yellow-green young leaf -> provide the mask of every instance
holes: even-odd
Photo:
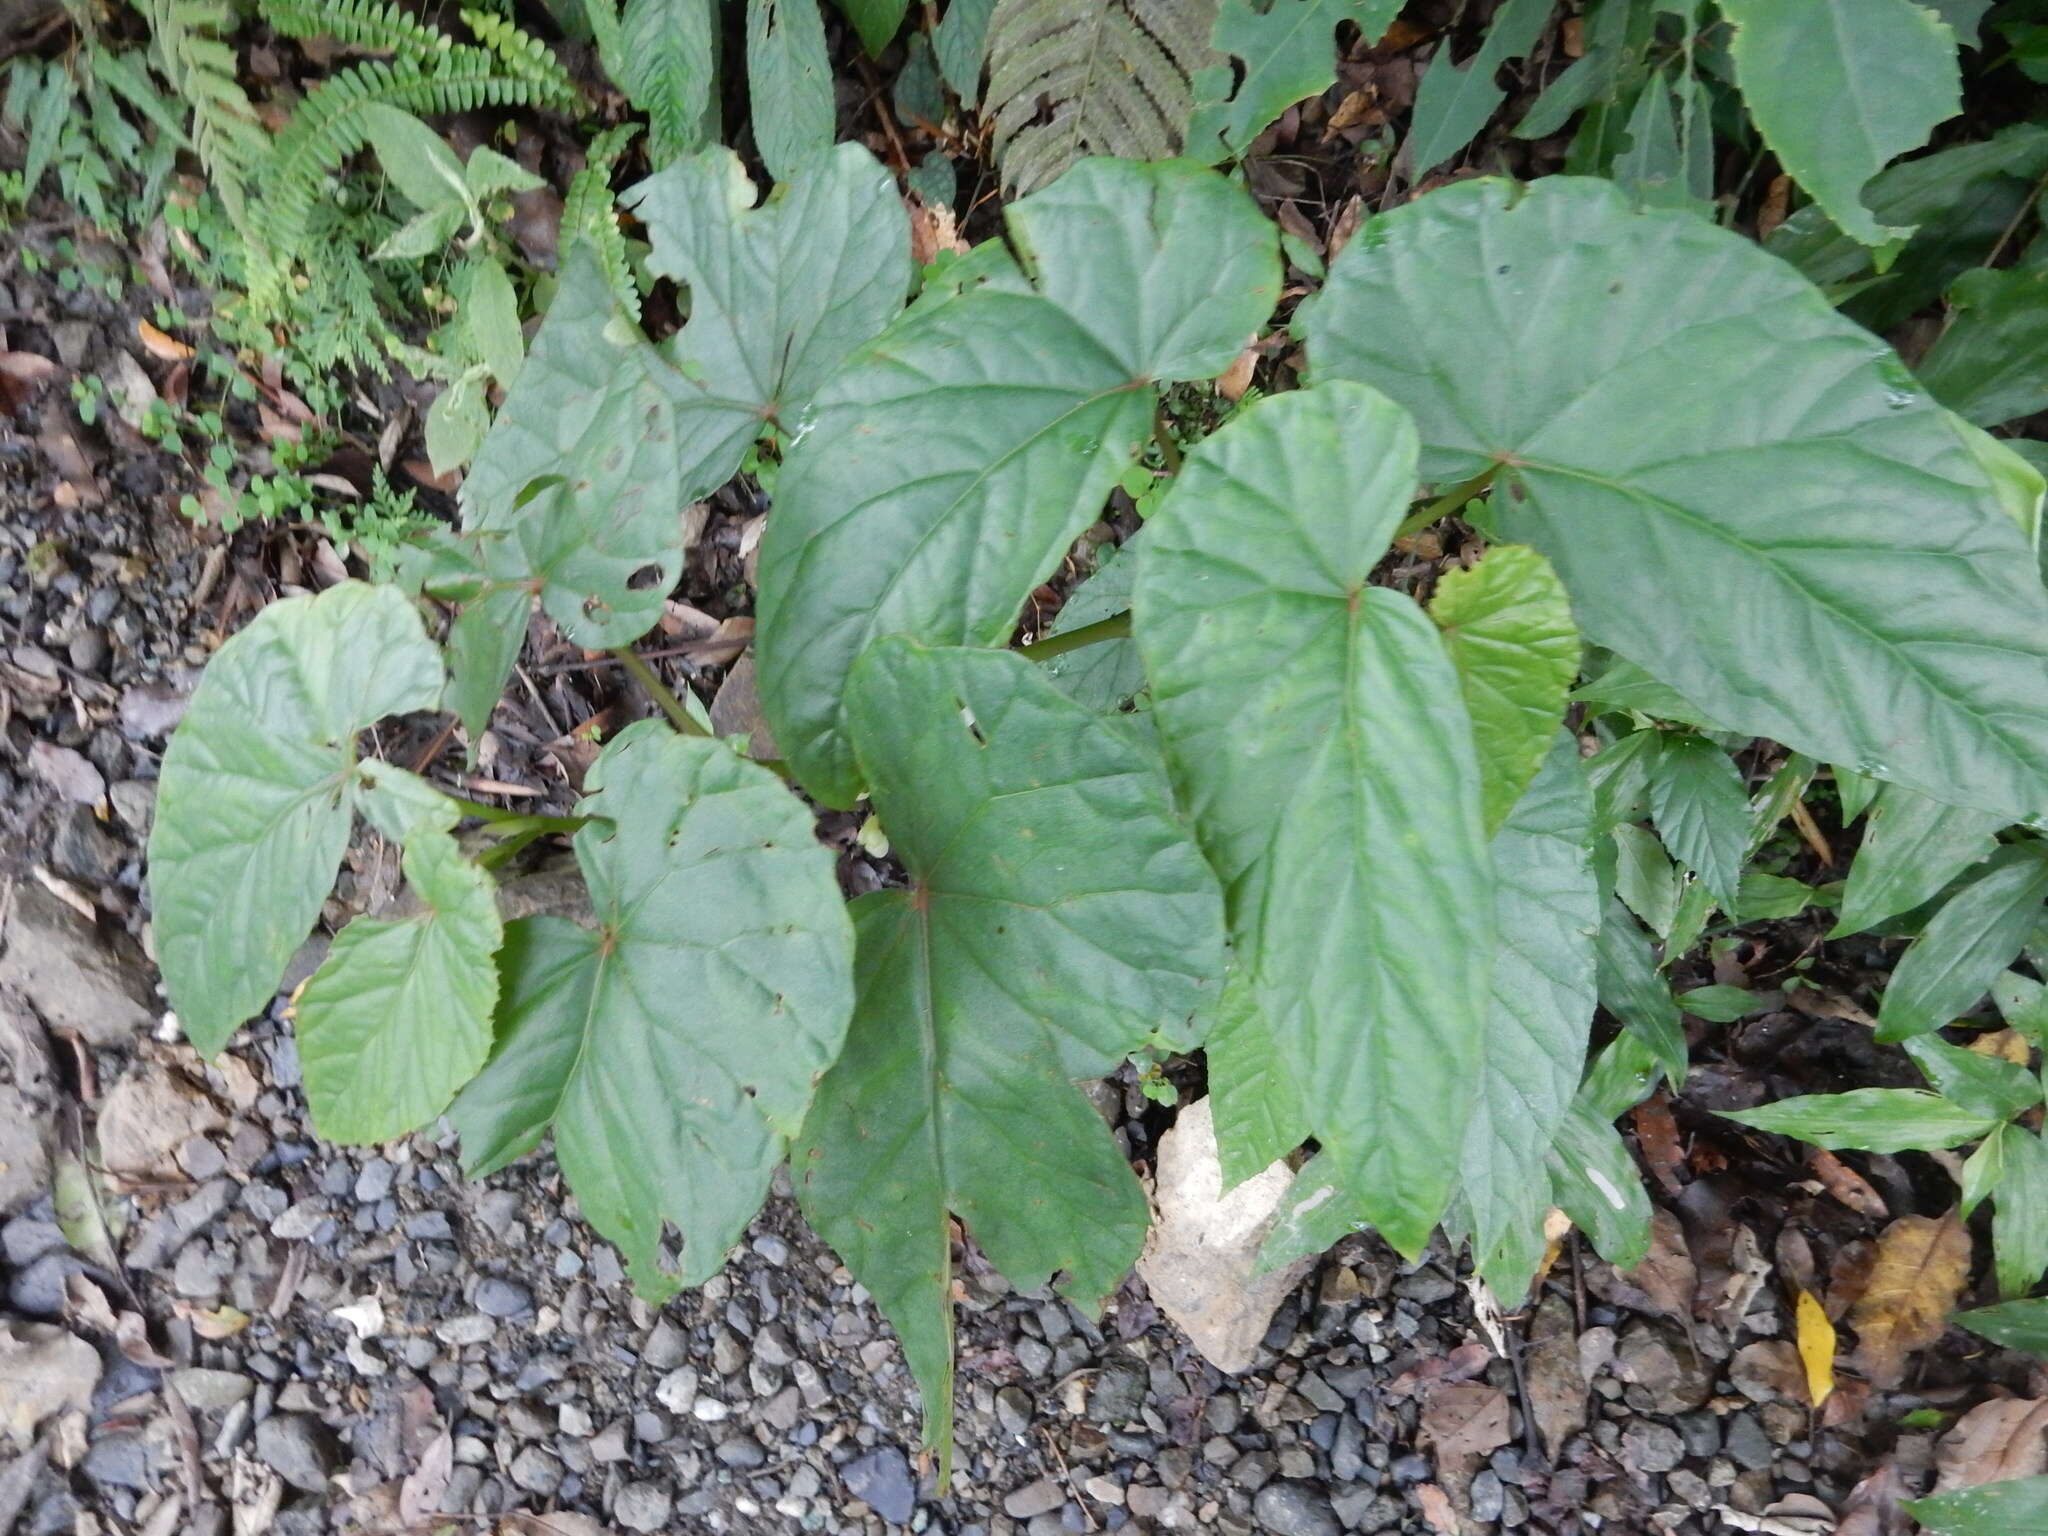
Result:
[[[1729,48],[1745,103],[1761,134],[1786,171],[1806,189],[1843,231],[1870,246],[1907,236],[1911,227],[1882,227],[1862,199],[1863,187],[1894,158],[1924,145],[1934,127],[1960,110],[1960,79],[1954,32],[1927,7],[1912,0],[1721,0],[1721,11],[1737,28]]]
[[[470,1171],[490,1171],[531,1149],[551,1126],[557,1159],[593,1228],[620,1248],[641,1294],[658,1299],[711,1276],[756,1212],[823,1072],[838,1054],[851,1008],[851,931],[828,852],[816,842],[809,812],[774,775],[710,738],[684,737],[650,720],[621,731],[591,768],[577,814],[598,819],[578,831],[574,847],[589,888],[595,930],[558,918],[524,918],[506,929],[495,1053],[450,1109]],[[661,1262],[665,1222],[684,1238],[679,1271]]]
[[[2048,850],[2033,843],[2003,849],[1986,863],[1985,870],[1938,911],[1898,961],[1880,1004],[1876,1035],[1880,1041],[1894,1042],[1942,1028],[1974,1007],[2018,954],[2041,921],[2048,890]]]
[[[851,674],[848,721],[878,811],[912,884],[857,899],[858,996],[844,1054],[824,1079],[793,1159],[799,1202],[895,1327],[926,1402],[926,1443],[950,1459],[953,1355],[949,1211],[1015,1287],[1028,1291],[1061,1272],[1066,1292],[1091,1308],[1118,1284],[1139,1253],[1147,1220],[1146,1198],[1107,1128],[1073,1083],[1106,1073],[1160,1029],[1183,1036],[1215,1007],[1225,961],[1220,894],[1175,805],[1156,751],[1140,733],[1087,712],[1014,653],[919,646],[897,636],[872,645]]]
[[[1420,1250],[1449,1201],[1478,1082],[1493,944],[1493,892],[1470,721],[1440,634],[1406,595],[1367,584],[1414,490],[1414,429],[1403,411],[1374,390],[1341,382],[1265,399],[1192,451],[1139,543],[1133,620],[1171,770],[1226,894],[1234,946],[1328,1161],[1387,1240],[1408,1253]]]
[[[1411,409],[1421,426],[1424,478],[1450,485],[1498,465],[1491,506],[1501,539],[1536,546],[1557,566],[1585,639],[1626,657],[1726,727],[2019,821],[2048,812],[2048,601],[2029,545],[1971,447],[1889,351],[1789,268],[1736,234],[1682,211],[1637,211],[1607,182],[1551,175],[1525,187],[1491,179],[1454,183],[1374,219],[1371,236],[1346,245],[1321,292],[1296,312],[1314,375],[1372,383]],[[1473,314],[1510,317],[1499,325],[1473,326]]]
[[[1962,1109],[1935,1093],[1910,1089],[1869,1088],[1834,1094],[1795,1097],[1750,1110],[1721,1112],[1724,1117],[1755,1128],[1797,1138],[1833,1150],[1848,1149],[1885,1152],[1950,1148],[1992,1133],[2000,1121]]]
[[[1211,1103],[1224,1191],[1228,1191],[1300,1147],[1310,1134],[1302,1097],[1261,1016],[1245,966],[1233,964],[1226,978],[1218,1015],[1205,1043]]]
[[[1474,566],[1445,573],[1429,606],[1429,614],[1441,628],[1471,716],[1482,779],[1483,809],[1489,835],[1501,826],[1542,763],[1563,715],[1566,696],[1578,671],[1580,647],[1567,596],[1548,560],[1526,545],[1496,545]]]
[[[345,581],[314,597],[296,597],[270,605],[222,647],[205,672],[163,761],[148,861],[156,953],[170,998],[188,1038],[206,1055],[219,1050],[239,1023],[269,1003],[287,962],[317,920],[346,846],[360,785],[353,739],[385,715],[434,708],[444,682],[440,660],[412,603],[395,589]]]
[[[385,176],[423,213],[450,203],[462,210],[471,202],[463,163],[439,134],[408,112],[378,102],[360,108],[362,129],[375,152]]]
[[[1057,567],[1150,434],[1158,384],[1219,374],[1267,316],[1278,290],[1276,230],[1242,189],[1184,160],[1150,165],[1092,159],[1005,212],[1010,236],[1033,270],[1034,288],[1014,274],[915,311],[851,360],[821,392],[785,463],[760,555],[759,682],[764,710],[787,759],[808,791],[830,806],[849,807],[861,787],[843,721],[845,675],[871,638],[899,632],[929,643],[995,645],[1009,636],[1025,597]]]
[[[1925,902],[1970,868],[1990,856],[1997,846],[1993,836],[2006,822],[1997,814],[1948,805],[1895,784],[1880,789],[1844,886],[1839,920],[1829,936],[1836,938],[1863,931]]]
[[[2034,1288],[2048,1268],[2048,1146],[2039,1135],[2016,1124],[2002,1127],[2003,1169],[1992,1196],[1994,1268],[2001,1297],[2024,1296]]]
[[[390,1140],[432,1122],[483,1064],[490,1051],[499,980],[494,959],[504,934],[490,876],[462,856],[446,830],[419,832],[406,845],[402,866],[419,911],[399,919],[359,918],[344,928],[299,998],[295,1026],[308,1104],[316,1130],[327,1140],[366,1145]]]
[[[1934,1536],[2048,1536],[2048,1475],[2005,1480],[1964,1488],[1905,1503],[1904,1509]]]

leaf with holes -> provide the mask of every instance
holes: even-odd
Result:
[[[1248,0],[1221,0],[1209,41],[1220,60],[1201,69],[1193,78],[1194,103],[1186,134],[1187,153],[1212,160],[1241,156],[1255,138],[1291,105],[1327,90],[1335,80],[1336,30],[1340,23],[1352,22],[1368,47],[1385,35],[1400,9],[1399,0],[1275,0],[1263,8]]]
[[[1527,546],[1497,545],[1470,568],[1453,568],[1442,577],[1427,610],[1444,634],[1472,720],[1482,776],[1483,804],[1489,833],[1502,824],[1536,774],[1551,747],[1579,664],[1580,647],[1565,591],[1546,559]]]
[[[1408,596],[1367,584],[1414,490],[1415,434],[1408,416],[1378,392],[1343,383],[1271,397],[1245,411],[1194,450],[1142,535],[1134,599],[1134,630],[1153,688],[1153,710],[1177,785],[1224,885],[1235,948],[1326,1158],[1395,1247],[1418,1252],[1449,1200],[1479,1072],[1493,934],[1493,899],[1472,730],[1442,638]]]
[[[2048,602],[2029,546],[1964,437],[1881,343],[1837,314],[1818,290],[1740,237],[1683,212],[1635,210],[1606,182],[1553,175],[1522,189],[1497,180],[1459,182],[1381,216],[1340,254],[1321,293],[1296,312],[1316,378],[1351,378],[1383,388],[1418,417],[1428,479],[1452,484],[1499,465],[1491,509],[1501,537],[1540,548],[1559,570],[1586,638],[1627,658],[1726,725],[1948,800],[2023,819],[2048,811]]]
[[[1028,1291],[1062,1271],[1066,1293],[1093,1308],[1136,1261],[1147,1221],[1146,1200],[1115,1141],[1073,1082],[1103,1075],[1163,1028],[1175,1033],[1214,1008],[1223,970],[1221,906],[1214,880],[1174,806],[1164,771],[1141,735],[1086,711],[1015,654],[924,647],[893,637],[872,646],[852,673],[848,717],[878,811],[912,886],[857,898],[858,999],[844,1054],[824,1080],[793,1162],[802,1207],[895,1326],[926,1402],[926,1443],[950,1459],[953,1382],[949,1211],[1014,1286]]]
[[[184,1033],[203,1054],[218,1052],[241,1021],[268,1005],[288,961],[317,920],[335,879],[364,784],[355,753],[355,736],[387,715],[436,708],[444,685],[441,662],[413,605],[396,589],[345,581],[314,597],[291,598],[268,606],[215,654],[163,759],[148,858],[155,954]]]
[[[1244,192],[1214,173],[1179,161],[1152,166],[1093,160],[1005,212],[1012,240],[1035,274],[1031,289],[1009,278],[917,309],[863,350],[818,394],[808,430],[788,453],[760,553],[759,660],[762,701],[780,747],[806,789],[829,806],[850,806],[861,785],[843,725],[843,681],[855,658],[873,637],[901,632],[931,643],[997,644],[1008,636],[1026,596],[1057,567],[1150,432],[1159,383],[1211,377],[1228,365],[1273,304],[1279,280],[1276,233]]]
[[[577,814],[597,818],[574,841],[597,928],[553,917],[527,917],[506,928],[495,1052],[449,1110],[471,1172],[490,1172],[532,1148],[551,1127],[556,1157],[590,1225],[620,1249],[641,1294],[656,1300],[713,1275],[756,1212],[825,1068],[837,1057],[852,1005],[851,932],[828,852],[815,840],[809,812],[774,775],[708,738],[679,736],[661,722],[641,721],[615,736],[589,772]],[[684,1243],[678,1271],[662,1262],[663,1223],[673,1223]]]

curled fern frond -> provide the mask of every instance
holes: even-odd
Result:
[[[332,38],[349,46],[393,56],[425,67],[445,56],[454,44],[446,34],[386,0],[263,0],[261,8],[264,17],[276,31],[297,39]]]
[[[994,120],[996,147],[1006,187],[1016,192],[1034,191],[1086,154],[1157,160],[1178,154],[1193,105],[1192,76],[1217,60],[1209,45],[1218,0],[999,0],[987,35],[990,73],[984,112]]]
[[[463,10],[462,17],[482,46],[498,59],[503,73],[525,82],[533,89],[532,104],[568,109],[580,102],[580,91],[546,43],[525,32],[502,17],[478,10]]]

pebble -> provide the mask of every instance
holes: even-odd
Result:
[[[277,1413],[257,1424],[255,1439],[255,1456],[293,1487],[309,1493],[322,1493],[328,1490],[328,1476],[338,1461],[332,1436],[318,1420],[303,1413]]]
[[[916,1487],[912,1480],[909,1465],[902,1451],[892,1446],[883,1446],[847,1462],[840,1470],[841,1482],[848,1495],[865,1503],[888,1524],[909,1525],[916,1509]]]
[[[1730,1419],[1727,1426],[1725,1445],[1726,1454],[1745,1470],[1758,1471],[1768,1468],[1774,1459],[1774,1448],[1758,1419],[1752,1413],[1738,1413]]]
[[[151,1488],[146,1449],[141,1437],[133,1434],[109,1434],[94,1440],[79,1469],[95,1484],[144,1492]]]
[[[474,1297],[474,1305],[488,1317],[499,1319],[512,1319],[530,1313],[533,1308],[532,1294],[526,1286],[499,1276],[487,1276],[478,1283]]]
[[[1025,1485],[1008,1494],[1003,1501],[1004,1512],[1014,1519],[1027,1519],[1059,1509],[1066,1501],[1066,1493],[1062,1486],[1052,1478],[1046,1477]]]
[[[497,1331],[494,1320],[479,1313],[458,1315],[439,1324],[435,1327],[435,1334],[442,1342],[459,1347],[481,1343],[490,1338]]]
[[[1638,1419],[1629,1424],[1623,1433],[1622,1442],[1626,1456],[1639,1470],[1650,1473],[1664,1473],[1682,1464],[1685,1456],[1684,1441],[1676,1429],[1650,1420]]]
[[[397,1171],[391,1162],[380,1156],[374,1156],[366,1161],[354,1181],[354,1198],[360,1204],[375,1204],[391,1193]]]
[[[1274,1482],[1260,1490],[1254,1501],[1253,1512],[1256,1519],[1273,1536],[1341,1536],[1342,1527],[1328,1497],[1316,1486],[1298,1482]]]
[[[513,1458],[508,1473],[516,1486],[540,1497],[552,1497],[560,1488],[564,1478],[564,1469],[558,1458],[536,1446],[528,1445]]]
[[[618,1524],[630,1531],[646,1533],[662,1530],[668,1523],[672,1506],[671,1494],[659,1483],[628,1483],[620,1491],[612,1513]]]

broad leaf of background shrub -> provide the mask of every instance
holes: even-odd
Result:
[[[506,929],[496,1052],[450,1109],[470,1171],[487,1172],[530,1150],[552,1126],[556,1156],[591,1226],[621,1249],[640,1292],[654,1300],[710,1277],[753,1216],[810,1102],[816,1079],[838,1054],[852,1005],[850,928],[828,851],[816,842],[809,813],[774,775],[708,738],[684,737],[651,720],[620,732],[590,771],[577,814],[600,818],[575,836],[597,929],[556,918],[525,918]],[[673,1223],[685,1241],[679,1271],[662,1265],[663,1222]]]
[[[1227,366],[1271,309],[1279,279],[1275,230],[1241,189],[1185,161],[1146,166],[1095,160],[1007,211],[1010,231],[1036,280],[1036,291],[971,290],[915,311],[855,357],[816,397],[809,430],[790,449],[760,552],[759,658],[762,701],[778,742],[806,790],[830,806],[850,806],[861,784],[841,723],[846,670],[872,637],[899,632],[933,643],[997,644],[1008,637],[1021,604],[1100,511],[1110,488],[1150,433],[1158,383],[1212,376]]]
[[[1126,636],[1088,645],[1044,661],[1044,671],[1061,689],[1093,710],[1108,713],[1120,711],[1146,686],[1143,668],[1135,642]],[[1135,560],[1128,551],[1111,551],[1092,574],[1072,591],[1047,634],[1054,637],[1128,611]]]
[[[164,757],[148,862],[156,954],[170,998],[188,1038],[206,1055],[219,1050],[239,1023],[268,1005],[287,962],[315,923],[331,890],[364,785],[353,748],[356,735],[386,715],[435,708],[444,683],[440,658],[411,602],[397,590],[347,581],[315,597],[289,598],[266,608],[212,658]]]
[[[818,0],[747,0],[746,49],[751,119],[761,160],[776,181],[787,182],[815,155],[832,145],[835,129],[836,97]]]
[[[1944,1027],[1979,1003],[2033,934],[2041,920],[2048,889],[2048,846],[2034,842],[2001,850],[1988,861],[1984,871],[1942,906],[1898,961],[1879,1007],[1877,1039],[1894,1042]]]
[[[1442,638],[1407,595],[1366,585],[1414,491],[1416,440],[1409,417],[1377,391],[1341,383],[1269,398],[1241,414],[1191,453],[1139,545],[1133,621],[1174,777],[1225,889],[1236,951],[1248,967],[1259,1009],[1296,1084],[1313,1131],[1372,1222],[1398,1249],[1419,1251],[1449,1199],[1479,1074],[1492,942],[1492,894],[1472,730]]]
[[[1863,931],[1929,901],[1958,876],[1990,856],[1996,847],[1994,836],[2006,822],[1995,813],[1948,805],[1898,785],[1881,788],[1845,881],[1839,918],[1829,937],[1836,938]]]
[[[825,1078],[793,1162],[802,1207],[894,1324],[926,1403],[926,1443],[949,1459],[953,1410],[949,1211],[1016,1288],[1029,1290],[1064,1271],[1064,1287],[1082,1306],[1095,1307],[1135,1262],[1147,1223],[1146,1199],[1105,1125],[1072,1083],[1106,1073],[1158,1031],[1187,1040],[1192,1020],[1215,1007],[1223,968],[1222,908],[1213,878],[1174,806],[1164,770],[1142,736],[1088,713],[1011,652],[930,649],[896,637],[875,644],[853,671],[849,718],[878,812],[913,885],[857,899],[858,998],[844,1053]]]
[[[1197,72],[1193,81],[1194,103],[1185,138],[1189,155],[1210,160],[1238,156],[1292,104],[1323,92],[1335,81],[1336,29],[1341,22],[1353,22],[1367,46],[1380,40],[1400,10],[1400,0],[1274,0],[1262,9],[1250,0],[1221,0],[1209,40],[1218,60]]]
[[[1418,85],[1406,150],[1413,175],[1419,178],[1465,148],[1507,97],[1495,79],[1502,65],[1525,56],[1541,37],[1554,9],[1554,0],[1506,0],[1492,19],[1478,52],[1462,66],[1454,63],[1448,42],[1440,43]]]
[[[1955,426],[1879,341],[1836,314],[1817,290],[1743,239],[1681,212],[1636,212],[1605,182],[1550,176],[1523,190],[1498,181],[1463,182],[1381,217],[1334,262],[1328,286],[1298,316],[1318,377],[1355,378],[1387,390],[1419,418],[1427,476],[1448,483],[1502,465],[1492,508],[1502,536],[1536,545],[1557,565],[1586,638],[1633,661],[1726,724],[1949,800],[2025,819],[2048,809],[2048,603],[2027,545]]]
[[[1841,230],[1871,246],[1908,235],[1911,228],[1881,226],[1861,197],[1863,187],[1895,157],[1924,145],[1934,127],[1960,110],[1960,75],[1953,32],[1925,6],[1910,0],[1720,0],[1721,11],[1737,28],[1729,48],[1745,105],[1767,144],[1790,175],[1816,199]]]

